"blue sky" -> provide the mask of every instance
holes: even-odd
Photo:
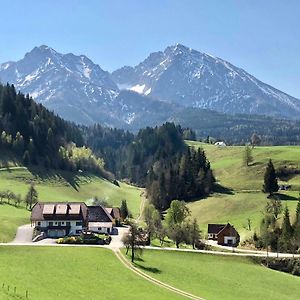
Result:
[[[227,60],[237,66],[241,67],[261,80],[300,99],[300,40],[299,36],[300,20],[300,1],[296,0],[283,1],[279,0],[180,0],[100,0],[96,1],[90,0],[81,1],[73,0],[15,0],[13,1],[1,1],[1,17],[0,62],[20,59],[35,46],[45,44],[63,53],[85,54],[104,69],[110,71],[125,65],[135,65],[145,58],[150,52],[162,50],[167,46],[178,42],[195,49]]]

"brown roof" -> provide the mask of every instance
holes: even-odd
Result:
[[[110,214],[113,219],[120,219],[120,209],[117,207],[113,207],[109,208],[106,208],[107,212]]]
[[[88,221],[91,222],[111,222],[113,221],[111,216],[105,208],[101,206],[88,206]]]
[[[218,234],[226,225],[227,224],[208,224],[208,234]]]
[[[221,234],[227,230],[227,234],[229,234],[231,236],[239,236],[239,235],[235,228],[231,224],[227,223],[220,231],[218,234]]]
[[[31,214],[31,221],[54,220],[75,220],[79,219],[85,221],[87,220],[88,216],[88,209],[85,203],[83,202],[38,202],[33,206]]]

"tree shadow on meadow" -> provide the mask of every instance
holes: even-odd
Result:
[[[214,192],[222,194],[230,195],[234,195],[235,194],[233,190],[224,186],[223,186],[220,184],[215,184]]]
[[[136,262],[135,261],[134,266],[135,266],[144,271],[149,272],[156,274],[160,274],[162,271],[159,269],[155,267],[152,267],[144,266]]]
[[[279,193],[275,193],[274,196],[283,201],[298,201],[299,199],[299,198],[286,194]]]
[[[30,173],[34,176],[37,181],[41,180],[42,181],[46,181],[56,183],[60,180],[63,182],[68,183],[65,185],[69,185],[78,192],[80,187],[80,183],[83,179],[79,177],[77,173],[59,170],[50,169],[46,170],[35,166],[27,166],[28,169]],[[85,174],[79,174],[87,180],[85,181],[90,181],[90,176]]]

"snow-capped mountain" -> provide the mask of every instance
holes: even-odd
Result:
[[[260,81],[242,69],[234,66],[228,62],[219,58],[203,53],[197,51],[179,44],[168,47],[162,52],[153,53],[141,63],[134,67],[124,67],[113,72],[112,77],[120,89],[132,90],[159,100],[179,104],[188,107],[206,108],[222,112],[233,114],[239,113],[252,114],[262,114],[279,117],[290,118],[299,118],[300,106],[300,100],[286,94]]]
[[[166,121],[179,121],[186,126],[196,127],[195,123],[198,115],[201,119],[206,112],[198,108],[207,108],[223,112],[234,113],[263,114],[291,118],[298,118],[300,109],[300,101],[261,82],[246,72],[221,59],[193,50],[181,45],[167,47],[164,52],[153,53],[144,61],[135,67],[124,67],[110,74],[94,63],[84,55],[62,54],[47,46],[36,47],[17,62],[7,62],[0,65],[0,82],[14,84],[17,89],[24,93],[28,93],[36,100],[66,119],[83,124],[90,124],[99,122],[105,125],[137,130],[142,127],[156,125]],[[193,116],[190,115],[193,107]]]
[[[95,64],[84,55],[76,56],[72,54],[61,54],[49,47],[43,45],[39,47],[35,47],[32,51],[26,54],[24,58],[17,62],[9,62],[0,65],[0,81],[5,82],[13,83],[17,90],[21,90],[24,93],[29,93],[33,98],[42,103],[47,107],[54,110],[62,116],[72,120],[84,123],[89,123],[94,121],[90,111],[106,103],[110,103],[114,97],[118,88],[111,79],[109,73],[102,70],[99,66]]]

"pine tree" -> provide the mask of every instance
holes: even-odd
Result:
[[[299,223],[300,223],[300,200],[299,198],[297,205],[295,215],[295,220],[294,225],[295,225]]]
[[[124,220],[128,217],[129,213],[127,205],[127,201],[126,200],[122,200],[120,210],[120,212],[122,220]]]
[[[287,206],[286,205],[284,212],[280,238],[279,241],[279,247],[281,251],[285,252],[289,252],[291,248],[291,239],[293,235],[293,229],[291,225],[290,220],[289,210]]]
[[[273,193],[278,191],[279,188],[276,175],[275,169],[271,159],[270,159],[265,172],[264,177],[264,181],[263,190],[265,193],[269,193],[270,196],[274,194]]]

